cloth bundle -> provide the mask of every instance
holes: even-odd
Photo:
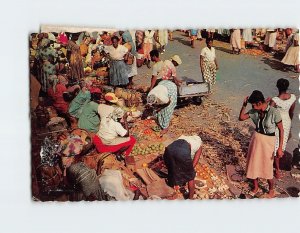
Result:
[[[91,197],[91,196],[97,200],[105,200],[106,198],[105,194],[101,188],[96,173],[96,171],[88,168],[83,162],[78,162],[80,163],[72,164],[67,170],[67,176],[70,182],[81,190],[86,197]]]

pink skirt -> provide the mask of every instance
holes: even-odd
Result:
[[[276,138],[275,136],[268,136],[255,132],[252,136],[249,147],[248,151],[247,160],[247,175],[246,173],[247,178],[254,179],[258,178],[271,179],[273,178],[273,169],[274,153],[274,149]]]

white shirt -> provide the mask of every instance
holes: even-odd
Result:
[[[103,118],[104,119],[110,114],[114,111],[115,108],[112,106],[104,104],[99,104],[98,109],[98,113],[100,116],[100,118],[101,122]]]
[[[202,141],[200,137],[196,135],[190,136],[186,136],[182,135],[177,139],[182,139],[188,142],[191,146],[191,155],[192,159],[193,159],[196,153],[202,145]]]
[[[295,34],[293,39],[297,41],[299,41],[299,33],[297,33]]]
[[[121,45],[118,45],[117,49],[112,46],[105,46],[105,52],[109,54],[112,60],[123,60],[124,55],[128,52],[128,50],[125,46]]]
[[[145,32],[144,44],[145,43],[149,43],[153,44],[153,39],[155,31],[153,30],[150,31],[150,33],[147,29]]]
[[[210,61],[214,61],[216,57],[215,51],[215,47],[214,49],[212,46],[210,50],[208,47],[206,47],[201,50],[201,54],[200,55],[206,58]]]
[[[123,137],[127,134],[127,130],[122,127],[121,123],[117,122],[112,119],[105,118],[107,119],[101,120],[101,121],[98,133],[96,134],[101,138],[102,138],[106,140],[112,140],[120,136]]]
[[[164,62],[163,61],[159,61],[157,62],[153,65],[152,74],[152,75],[157,77],[157,79],[161,79],[162,78],[161,75],[161,70],[163,66]]]
[[[152,89],[148,94],[149,95],[155,95],[158,101],[157,105],[158,104],[167,104],[169,101],[168,92],[167,87],[166,87],[163,85],[158,85]]]

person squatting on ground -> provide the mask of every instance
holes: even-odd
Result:
[[[100,119],[98,111],[101,98],[101,90],[98,88],[93,88],[90,90],[91,96],[90,101],[86,103],[83,107],[79,116],[78,125],[79,128],[95,133],[99,130]]]
[[[162,80],[159,84],[148,93],[147,100],[147,105],[154,108],[155,115],[154,113],[154,115],[157,119],[159,126],[163,129],[161,133],[162,134],[166,133],[168,129],[174,110],[177,104],[177,86],[172,81],[168,80]]]
[[[279,158],[283,156],[283,139],[284,131],[281,117],[279,111],[267,103],[263,95],[259,90],[254,90],[250,96],[245,98],[242,107],[240,111],[239,120],[243,121],[251,118],[256,127],[256,129],[251,138],[248,151],[246,173],[247,178],[252,180],[253,184],[253,188],[250,194],[253,196],[258,192],[258,178],[267,179],[269,186],[269,191],[266,197],[274,197],[275,193],[274,189],[273,172],[274,152],[276,139],[275,132],[276,126],[279,131],[279,146],[276,152]],[[246,113],[246,107],[249,102],[253,108]]]

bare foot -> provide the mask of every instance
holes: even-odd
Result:
[[[269,191],[265,196],[265,198],[274,198],[275,196],[275,190],[273,189]]]
[[[252,189],[249,193],[250,196],[254,197],[258,192],[258,188],[254,189],[256,188]]]
[[[281,174],[279,170],[275,170],[275,172],[274,176],[277,180],[278,179],[282,178]]]
[[[168,132],[168,128],[167,128],[165,129],[164,129],[160,132],[161,136],[162,136]]]

